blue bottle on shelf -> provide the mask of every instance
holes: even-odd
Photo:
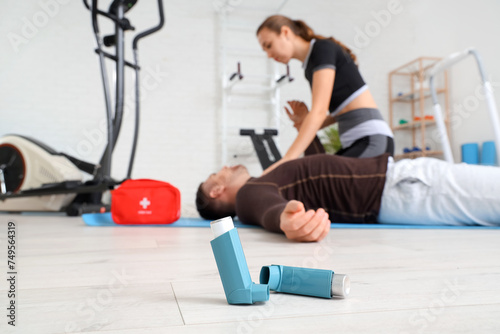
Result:
[[[477,143],[466,143],[461,146],[462,158],[462,162],[469,164],[478,164],[479,162],[479,148]]]
[[[482,144],[481,158],[481,165],[496,166],[497,164],[496,150],[495,143],[494,141],[487,141]]]

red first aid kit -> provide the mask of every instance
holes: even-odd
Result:
[[[137,179],[135,180],[126,180],[117,189],[112,192],[111,205],[111,213],[113,221],[118,224],[169,224],[177,221],[180,217],[180,193],[177,188],[166,182],[147,179]]]

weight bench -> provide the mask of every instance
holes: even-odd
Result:
[[[278,131],[275,129],[264,129],[264,134],[256,134],[254,129],[240,129],[240,136],[250,136],[251,139],[261,165],[264,170],[270,166],[274,163],[282,158],[282,157],[272,137],[278,135]]]
[[[250,136],[253,144],[261,165],[264,170],[274,163],[281,159],[282,157],[276,146],[272,137],[277,135],[278,131],[275,129],[264,129],[264,134],[256,134],[253,129],[241,129],[239,134],[243,136],[247,135]],[[316,154],[326,154],[325,150],[318,136],[316,136],[312,142],[304,152],[305,156]]]

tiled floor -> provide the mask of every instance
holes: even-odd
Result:
[[[320,243],[292,243],[281,236],[258,229],[238,229],[252,277],[256,283],[261,266],[272,264],[329,269],[349,275],[352,283],[350,296],[346,299],[325,299],[272,293],[269,302],[248,306],[227,305],[210,245],[211,231],[207,228],[88,227],[81,219],[54,215],[4,215],[0,216],[0,272],[7,277],[7,222],[13,220],[17,225],[17,293],[16,328],[7,324],[8,290],[6,278],[0,281],[0,333],[305,333],[500,333],[500,230],[403,230],[381,229],[335,229]]]

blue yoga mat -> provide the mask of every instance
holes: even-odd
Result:
[[[123,225],[117,224],[112,220],[111,213],[95,213],[91,214],[83,214],[82,218],[87,225],[92,226],[112,226],[125,227],[129,226],[136,227],[142,227],[146,226],[151,227],[210,227],[210,221],[199,218],[181,218],[175,222],[171,224],[156,224],[146,225],[142,224],[132,225]],[[260,226],[248,225],[243,224],[235,219],[234,226],[240,228],[260,228]]]
[[[157,225],[121,225],[117,224],[112,220],[111,213],[96,213],[92,214],[83,214],[82,218],[87,225],[92,226],[103,226],[134,227],[210,227],[210,221],[199,218],[181,218],[177,221],[171,224]],[[344,228],[367,229],[500,229],[500,227],[468,226],[429,225],[416,225],[394,224],[359,224],[337,223],[332,223],[331,228]],[[259,226],[243,224],[237,220],[234,220],[235,227],[240,228],[262,228]]]

